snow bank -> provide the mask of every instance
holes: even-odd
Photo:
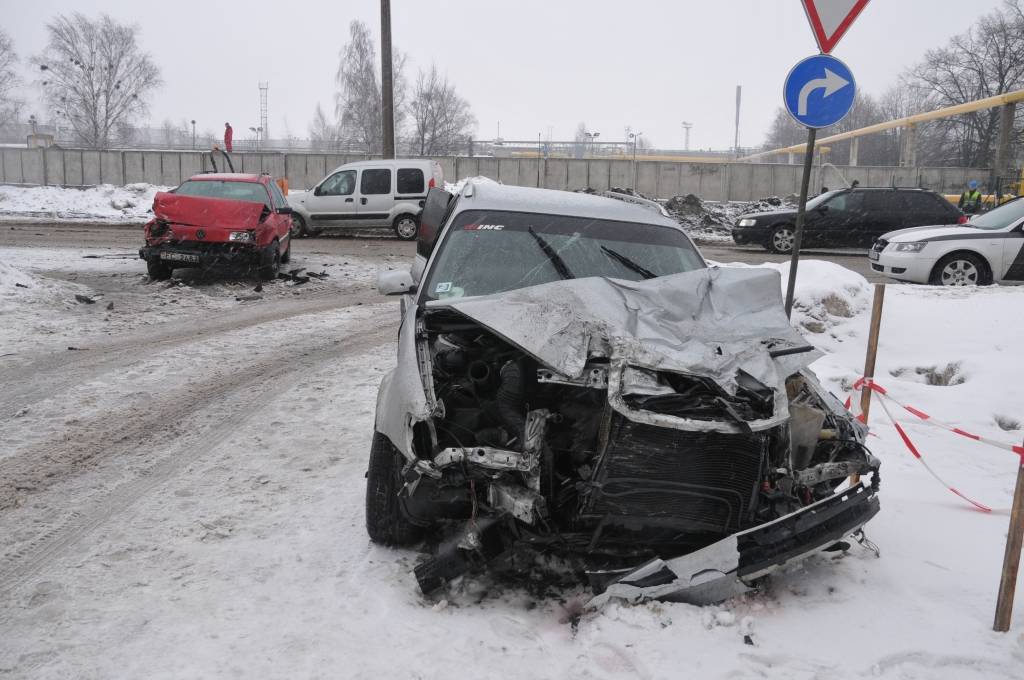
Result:
[[[453,183],[446,182],[444,187],[446,191],[455,195],[459,194],[466,183],[472,181],[479,183],[499,184],[495,180],[482,176],[476,176],[463,178]]]
[[[769,197],[747,202],[705,202],[692,193],[673,197],[665,203],[665,208],[694,240],[705,243],[732,243],[731,231],[735,221],[744,214],[790,209],[795,207],[787,198]]]
[[[12,186],[0,186],[0,217],[25,217],[120,222],[141,222],[149,219],[154,196],[159,191],[166,191],[168,187],[138,183],[121,186],[115,186],[107,184],[84,188],[45,186],[28,187]]]

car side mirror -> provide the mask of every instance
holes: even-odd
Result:
[[[829,207],[830,206],[824,205],[817,207],[817,212],[821,213],[819,214],[824,214],[829,211]]]
[[[294,209],[289,206],[283,206],[285,207],[280,207],[276,209],[276,213],[282,215],[290,215],[294,213]]]
[[[407,270],[387,270],[378,272],[376,285],[379,294],[384,295],[399,295],[410,294],[416,292],[416,285],[412,278],[411,273]]]
[[[321,185],[317,185],[313,190],[313,195],[318,196],[322,195],[321,192]]]

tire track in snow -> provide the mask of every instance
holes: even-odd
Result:
[[[91,494],[79,503],[64,496],[54,500],[63,507],[72,506],[60,519],[41,522],[39,533],[30,541],[14,546],[0,561],[0,597],[6,597],[32,579],[39,570],[62,555],[99,526],[130,508],[132,504],[205,453],[213,451],[260,411],[252,406],[270,399],[275,392],[284,392],[303,378],[307,371],[323,363],[361,352],[394,340],[393,319],[378,317],[368,321],[372,327],[356,330],[347,336],[309,344],[292,359],[283,362],[279,356],[271,356],[228,377],[206,381],[200,396],[190,395],[186,402],[177,394],[164,399],[164,407],[142,418],[133,413],[120,415],[121,423],[112,436],[114,444],[105,444],[103,436],[89,442],[66,441],[65,446],[73,452],[85,446],[84,458],[102,457],[110,469],[103,470],[104,477],[116,477],[109,489]],[[127,473],[115,464],[139,449],[168,440],[172,441],[135,471]],[[22,513],[15,509],[0,521],[0,534],[13,535],[13,531],[3,532],[3,526],[18,522]],[[22,467],[40,464],[39,459],[23,459]],[[191,427],[184,432],[176,432],[183,421]],[[194,422],[209,421],[205,427],[193,428]],[[40,502],[35,501],[31,511],[38,514]]]

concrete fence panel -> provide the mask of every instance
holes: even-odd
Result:
[[[501,183],[509,185],[518,185],[519,181],[519,175],[520,159],[499,159],[498,164],[498,178]]]
[[[478,174],[493,180],[498,181],[499,177],[499,164],[496,158],[483,157],[479,159]]]
[[[177,153],[162,153],[160,158],[161,166],[161,185],[173,187],[181,183],[181,154]]]
[[[560,190],[566,190],[568,187],[568,161],[560,159],[548,159],[545,165],[544,188]]]
[[[701,173],[701,164],[683,164],[680,168],[679,188],[677,192],[681,195],[693,194],[699,195],[700,191]]]
[[[543,160],[539,158],[525,158],[516,160],[517,178],[513,181],[511,180],[505,183],[519,186],[530,187],[538,187],[541,180],[541,176]]]
[[[161,152],[141,152],[142,174],[141,181],[151,184],[158,185],[162,183],[162,175]]]
[[[106,151],[102,151],[99,158],[101,182],[106,184],[117,185],[123,185],[131,182],[126,180],[125,173],[125,156],[122,152]]]
[[[101,169],[101,157],[103,152],[92,150],[86,150],[81,152],[82,166],[82,185],[91,186],[103,183]]]
[[[451,176],[450,181],[455,182],[466,177],[472,177],[480,175],[479,158],[460,157],[455,159],[455,173]]]
[[[723,198],[729,200],[751,200],[754,193],[752,187],[753,180],[754,166],[745,164],[743,165],[729,165],[724,167],[726,186],[725,196]]]
[[[636,190],[647,197],[657,198],[658,187],[657,184],[658,163],[649,161],[638,161],[636,171]]]
[[[773,188],[774,182],[773,171],[773,167],[769,165],[755,165],[750,167],[752,168],[751,187],[751,198],[756,199],[773,195]]]
[[[184,181],[195,175],[200,173],[202,169],[202,159],[200,154],[187,153],[180,156],[180,180]]]
[[[567,181],[566,188],[571,191],[583,190],[589,188],[589,167],[590,161],[586,160],[567,160]]]
[[[44,158],[45,178],[44,183],[48,185],[61,185],[65,183],[64,170],[64,152],[62,149],[52,148],[47,149],[43,152]]]
[[[701,171],[700,178],[700,190],[696,193],[704,200],[718,201],[727,200],[726,189],[726,166],[722,164],[700,164]]]
[[[19,184],[25,182],[22,166],[23,153],[18,149],[0,149],[0,172],[2,172],[2,181],[6,183]]]
[[[311,189],[326,176],[328,171],[325,156],[321,155],[309,155],[306,158],[305,188]]]
[[[597,191],[603,191],[611,188],[611,161],[593,160],[589,161],[588,180],[588,186]]]
[[[64,170],[64,184],[71,186],[81,186],[85,183],[83,177],[83,151],[79,150],[67,150],[63,152]]]
[[[668,162],[661,162],[657,164],[657,190],[656,197],[664,199],[669,199],[679,194],[680,180],[680,164]]]
[[[284,162],[286,174],[290,189],[302,190],[308,188],[305,183],[305,160],[306,156],[302,154],[286,154],[284,157]]]
[[[284,155],[277,153],[271,154],[261,154],[261,172],[268,173],[274,180],[285,176]]]
[[[617,188],[621,189],[634,188],[634,165],[632,161],[618,160],[614,161],[610,161],[610,188]]]
[[[22,154],[22,182],[29,184],[35,184],[42,185],[46,183],[45,177],[43,151],[39,149],[26,150]]]
[[[453,158],[442,158],[438,160],[441,166],[443,175],[445,182],[456,182],[459,178],[456,171],[456,163],[457,159]]]

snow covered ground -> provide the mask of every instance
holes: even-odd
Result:
[[[106,185],[84,188],[45,186],[32,187],[0,185],[0,218],[27,217],[67,220],[79,220],[113,222],[143,222],[149,219],[154,195],[169,188],[140,183],[122,186]]]
[[[576,617],[589,595],[583,588],[543,593],[482,578],[467,579],[440,598],[423,598],[411,572],[418,554],[370,545],[363,527],[363,491],[377,383],[393,363],[398,306],[368,289],[380,260],[304,255],[299,247],[294,264],[331,275],[295,289],[289,282],[265,286],[260,300],[236,300],[253,293],[251,282],[185,280],[182,285],[148,284],[141,261],[99,249],[0,249],[0,482],[0,677],[65,678],[297,677],[536,678],[1019,678],[1024,667],[1024,597],[1009,635],[990,632],[1016,464],[1014,455],[906,421],[908,431],[936,472],[995,511],[981,514],[937,484],[907,452],[878,407],[871,411],[872,448],[882,459],[882,511],[866,528],[882,557],[856,545],[843,557],[819,557],[775,578],[765,591],[706,608],[677,604],[614,605]],[[887,292],[877,376],[895,397],[973,432],[1012,443],[1024,438],[1024,362],[1019,360],[1024,287],[960,290],[891,285]],[[826,354],[814,368],[840,397],[862,370],[871,290],[859,276],[828,262],[801,263],[795,321]],[[97,299],[96,305],[74,301],[74,293]]]

